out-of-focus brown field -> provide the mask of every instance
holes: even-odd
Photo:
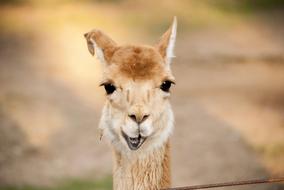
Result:
[[[189,0],[139,1],[122,0],[72,1],[0,0],[0,170],[0,189],[45,190],[66,190],[111,189],[111,151],[105,142],[99,140],[97,126],[104,100],[104,92],[99,85],[101,70],[99,62],[89,54],[83,34],[94,28],[102,29],[120,44],[131,43],[154,44],[171,23],[173,16],[178,16],[178,34],[175,59],[172,67],[177,83],[172,92],[172,103],[176,118],[176,126],[172,141],[172,160],[173,182],[176,186],[278,175],[284,175],[284,3],[280,0],[248,0],[240,1],[210,0],[199,1]],[[241,189],[281,189],[281,185],[265,185],[248,187]]]

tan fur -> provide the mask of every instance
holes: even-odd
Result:
[[[107,61],[108,63],[116,49],[116,43],[109,37],[101,31],[94,29],[96,30],[92,30],[92,31],[85,34],[84,35],[87,41],[88,48],[90,53],[94,56],[95,52],[93,44],[91,40],[94,40],[101,49],[102,47],[103,53],[104,51],[106,61]]]
[[[170,145],[169,140],[166,145],[165,150],[164,158],[162,162],[163,174],[162,179],[160,185],[161,188],[169,188],[171,184],[171,176],[170,159]]]
[[[109,141],[112,147],[114,157],[113,178],[114,190],[156,190],[170,187],[171,183],[170,168],[170,149],[169,140],[173,127],[174,118],[169,101],[170,92],[161,89],[161,85],[166,80],[174,80],[169,64],[174,42],[176,32],[172,32],[172,28],[176,25],[175,19],[171,28],[163,35],[158,44],[154,47],[149,46],[127,45],[119,46],[109,37],[99,30],[93,30],[85,35],[89,51],[93,55],[96,53],[97,58],[103,62],[103,78],[102,85],[111,84],[115,89],[112,93],[108,93],[100,122],[100,128],[103,134]],[[146,139],[141,146],[134,148],[128,143],[131,136],[131,139],[142,137]],[[135,120],[130,118],[135,114]]]
[[[170,161],[169,156],[170,152],[169,147],[169,141],[161,148],[157,149],[148,155],[144,157],[140,158],[135,157],[131,159],[124,157],[121,153],[114,151],[115,162],[114,171],[114,189],[118,189],[131,190],[133,189],[138,190],[157,190],[162,188],[166,188],[170,187],[171,182],[170,177]],[[125,180],[120,180],[123,178]]]
[[[122,46],[117,49],[113,56],[111,60],[111,63],[117,64],[120,72],[130,78],[134,79],[150,79],[159,74],[162,73],[163,69],[163,60],[160,54],[157,53],[154,48],[146,46]]]
[[[155,47],[157,48],[163,58],[167,57],[166,56],[166,50],[169,42],[172,29],[172,25],[162,36],[159,41]]]

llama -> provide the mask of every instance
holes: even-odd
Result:
[[[172,25],[163,35],[159,41],[155,46],[135,45],[118,45],[109,37],[100,30],[93,30],[85,34],[89,52],[97,57],[103,66],[103,79],[101,83],[106,92],[106,102],[103,109],[99,127],[102,131],[102,135],[109,141],[112,148],[114,160],[113,173],[113,185],[115,190],[154,190],[170,187],[171,183],[170,168],[170,149],[169,138],[173,130],[174,117],[169,100],[171,87],[175,82],[170,68],[171,60],[174,56],[173,52],[176,36],[177,21],[175,17]]]

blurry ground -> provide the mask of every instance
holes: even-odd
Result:
[[[2,6],[0,12],[0,147],[0,186],[10,185],[15,186],[23,185],[50,186],[69,180],[71,184],[58,187],[58,189],[110,189],[111,153],[105,142],[99,141],[97,126],[104,98],[103,90],[98,87],[100,76],[100,66],[88,53],[83,34],[94,27],[101,28],[120,43],[140,42],[154,43],[168,26],[174,14],[179,18],[179,33],[176,50],[177,57],[174,61],[173,68],[177,83],[173,90],[172,102],[176,117],[176,128],[172,141],[173,182],[175,186],[242,179],[284,174],[284,41],[283,6],[272,6],[268,3],[254,5],[254,10],[249,3],[239,4],[234,1],[222,5],[222,1],[202,1],[166,1],[153,3],[141,1],[119,1],[115,3],[66,3],[58,4],[46,2],[42,4],[37,3],[9,5]],[[277,185],[260,186],[264,189],[277,189]],[[246,189],[262,188],[253,186]],[[160,7],[159,11],[153,8]]]

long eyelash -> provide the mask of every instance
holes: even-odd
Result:
[[[165,77],[163,81],[162,79],[163,83],[164,81],[168,81],[175,85],[176,84],[174,79],[170,77],[168,78],[169,77]]]
[[[99,84],[99,86],[103,86],[111,83],[107,82],[103,82]]]
[[[175,85],[177,84],[173,81],[171,80],[167,80],[170,82]]]
[[[115,83],[111,80],[107,80],[107,81],[102,82],[98,85],[101,86],[102,86],[110,84],[114,84]]]
[[[176,85],[175,81],[169,79],[165,79],[164,81],[168,81],[173,84]]]

